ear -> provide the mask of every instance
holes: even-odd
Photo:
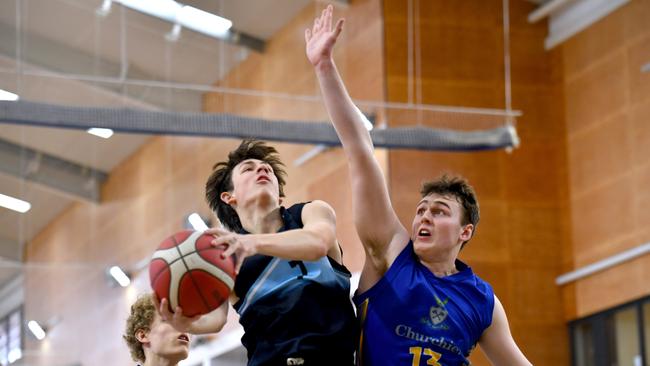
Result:
[[[149,342],[148,335],[148,331],[146,331],[143,329],[139,329],[135,332],[135,336],[138,341],[143,344],[148,344]]]
[[[463,242],[465,242],[471,239],[473,233],[474,227],[474,225],[470,224],[466,224],[462,229],[460,236],[460,240]]]
[[[229,205],[236,203],[236,198],[229,192],[222,192],[220,196],[220,199],[225,203]]]

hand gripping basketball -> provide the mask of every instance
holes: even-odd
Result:
[[[234,286],[235,274],[235,264],[232,257],[221,258],[225,247],[216,247],[210,244],[214,237],[197,231],[186,230],[179,232],[164,240],[153,254],[149,267],[149,271],[151,286],[159,300],[168,299],[169,307],[172,312],[180,305],[184,316],[189,317],[208,313],[217,308],[227,299]]]

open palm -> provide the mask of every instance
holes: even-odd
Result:
[[[318,66],[322,61],[331,60],[333,48],[338,37],[341,32],[344,20],[340,18],[332,30],[332,5],[329,5],[321,14],[321,16],[315,19],[312,29],[305,30],[306,50],[307,57],[313,66]]]

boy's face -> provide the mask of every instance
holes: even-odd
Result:
[[[269,164],[257,159],[246,159],[234,167],[232,174],[233,189],[231,196],[235,197],[237,203],[243,203],[253,199],[259,198],[261,195],[279,202],[279,185],[278,180],[274,173],[272,168]]]
[[[412,225],[411,239],[413,240],[415,251],[420,255],[428,252],[449,249],[470,239],[473,228],[471,224],[461,225],[463,210],[462,206],[452,197],[432,193],[421,200],[416,207],[416,213]]]
[[[190,339],[190,335],[186,333],[182,333],[178,331],[169,323],[163,320],[156,314],[150,330],[141,341],[145,350],[145,354],[149,357],[148,353],[167,359],[178,361],[187,358],[189,351]]]

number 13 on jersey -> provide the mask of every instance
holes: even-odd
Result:
[[[412,362],[412,366],[420,366],[420,361],[423,354],[427,357],[425,365],[442,366],[439,362],[442,356],[440,353],[435,352],[428,348],[416,347],[410,347],[409,352],[413,357]]]

